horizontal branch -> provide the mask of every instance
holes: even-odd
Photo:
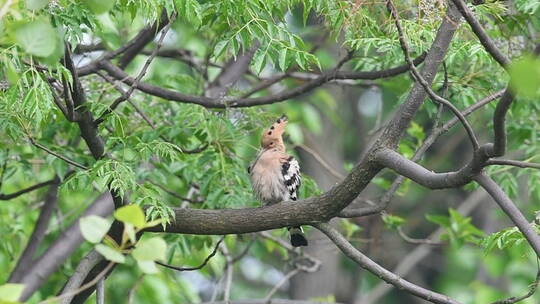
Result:
[[[402,278],[390,271],[384,268],[375,262],[358,250],[348,242],[344,236],[328,224],[324,223],[320,223],[313,226],[322,232],[348,257],[365,269],[388,283],[393,285],[398,288],[406,291],[416,296],[433,303],[450,304],[460,304],[457,301],[452,299],[447,296],[419,286],[408,281]]]
[[[237,97],[225,98],[221,97],[215,98],[189,95],[143,82],[136,83],[135,79],[131,77],[121,69],[107,60],[100,62],[100,67],[114,78],[121,81],[130,86],[134,86],[142,92],[168,100],[184,103],[194,103],[209,108],[244,107],[254,106],[274,103],[279,102],[302,95],[334,79],[377,79],[395,76],[405,72],[409,69],[407,64],[398,67],[380,71],[358,72],[341,72],[333,70],[323,73],[317,78],[309,81],[300,86],[271,95],[261,97],[247,98],[235,98]],[[422,62],[425,57],[420,57],[415,60],[416,63]]]
[[[204,209],[174,208],[175,218],[164,230],[160,226],[152,227],[147,231],[159,232],[213,235],[235,234],[255,232],[292,226],[297,226],[329,220],[353,201],[379,171],[382,168],[365,157],[345,178],[342,182],[320,196],[293,202],[286,202],[257,208],[227,209],[212,210]]]
[[[486,166],[493,165],[504,165],[517,167],[524,168],[529,168],[540,169],[540,164],[538,163],[532,163],[524,161],[511,160],[501,159],[494,159],[486,162]]]
[[[0,200],[10,200],[19,196],[27,193],[41,188],[52,184],[55,182],[55,178],[47,181],[39,183],[29,187],[10,194],[4,194],[0,193]]]

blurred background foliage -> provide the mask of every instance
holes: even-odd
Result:
[[[60,61],[64,53],[63,40],[74,48],[76,66],[84,66],[104,51],[122,47],[146,25],[154,23],[164,13],[179,12],[164,40],[162,50],[178,51],[178,56],[155,58],[142,81],[192,95],[201,95],[231,58],[259,43],[248,72],[227,91],[230,96],[244,96],[259,82],[287,71],[289,77],[251,96],[264,96],[301,85],[322,71],[332,69],[350,50],[354,57],[341,69],[364,71],[385,69],[405,63],[394,26],[382,1],[288,0],[284,1],[110,0],[31,0],[20,1],[0,0],[0,135],[1,193],[11,193],[56,176],[62,177],[58,206],[39,251],[43,251],[108,185],[141,206],[147,206],[148,218],[172,219],[171,207],[210,208],[234,208],[259,206],[251,191],[246,169],[258,150],[260,132],[282,113],[289,115],[288,151],[299,158],[304,174],[300,198],[308,198],[328,189],[358,161],[362,152],[406,96],[414,81],[406,73],[389,79],[335,81],[285,102],[248,108],[215,110],[189,104],[171,102],[135,91],[129,100],[107,116],[98,129],[106,141],[107,158],[95,162],[80,136],[78,126],[67,121],[55,104],[46,78],[69,75]],[[473,187],[432,192],[406,180],[392,199],[386,215],[334,221],[364,253],[391,270],[407,260],[412,269],[402,276],[466,303],[484,303],[527,292],[538,267],[535,256],[518,232],[506,229],[510,223],[488,197]],[[540,61],[527,56],[539,40],[540,4],[537,0],[488,1],[471,7],[503,52],[515,60],[508,75],[485,51],[467,25],[462,23],[433,87],[462,109],[503,88],[510,79],[518,94],[508,117],[509,158],[538,162]],[[318,272],[298,274],[278,290],[276,297],[311,299],[349,303],[424,303],[400,290],[383,290],[380,280],[344,258],[330,242],[311,230],[312,246],[305,250],[323,262]],[[222,297],[227,262],[225,254],[216,254],[204,268],[193,272],[178,272],[161,268],[158,274],[144,274],[132,259],[117,267],[106,283],[106,299],[111,303],[194,303]],[[227,236],[224,241],[231,257],[240,257],[234,266],[231,299],[262,299],[293,267],[295,255],[260,234]],[[41,189],[0,204],[0,282],[6,281],[35,224],[46,190]],[[445,1],[396,1],[413,57],[429,49],[445,9]],[[487,171],[530,218],[540,207],[540,173],[534,169],[492,166]],[[464,131],[457,126],[438,139],[419,163],[436,171],[458,169],[471,153]],[[166,263],[196,267],[213,251],[218,236],[162,235],[167,244]],[[399,152],[410,158],[439,120],[443,122],[453,117],[446,110],[439,115],[436,105],[427,100],[399,146]],[[94,73],[82,78],[91,112],[98,118],[120,94]],[[56,294],[93,244],[84,243],[29,301],[34,303]],[[360,196],[366,201],[379,201],[397,175],[384,170]],[[493,105],[489,105],[469,117],[480,139],[489,140]],[[89,168],[80,170],[30,144],[30,139]],[[155,46],[155,40],[125,70],[136,76]],[[424,238],[440,227],[441,232],[431,239],[438,245],[412,244],[408,238]],[[427,252],[419,261],[411,262],[420,247]],[[286,238],[286,230],[271,232],[275,237]],[[521,303],[539,303],[537,294]],[[459,207],[475,205],[464,214]],[[197,154],[182,152],[202,148]]]

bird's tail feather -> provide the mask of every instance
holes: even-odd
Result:
[[[308,242],[305,236],[301,227],[302,226],[298,226],[294,227],[289,227],[290,239],[292,247],[308,246]]]

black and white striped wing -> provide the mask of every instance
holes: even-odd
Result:
[[[301,183],[300,170],[299,165],[297,160],[290,156],[285,163],[282,164],[282,172],[283,180],[285,184],[288,192],[282,200],[289,200],[296,201],[298,198],[298,190],[300,187]]]

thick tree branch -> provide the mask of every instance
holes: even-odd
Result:
[[[84,280],[88,274],[96,265],[104,260],[103,256],[95,250],[92,250],[80,261],[77,267],[62,290],[62,294],[66,294],[71,291],[75,290],[81,286]],[[69,304],[75,295],[65,296],[60,303],[65,304]]]
[[[482,166],[477,166],[476,164],[477,160],[473,158],[471,162],[459,170],[452,172],[436,173],[427,169],[420,165],[408,159],[391,149],[382,149],[377,153],[376,158],[380,163],[382,165],[414,181],[419,184],[431,189],[439,189],[456,187],[464,185],[470,182],[474,176],[478,173]],[[481,158],[478,162],[482,160]]]
[[[349,243],[344,236],[328,224],[324,223],[320,223],[313,226],[322,232],[348,257],[358,264],[363,268],[377,276],[388,283],[393,285],[398,288],[406,291],[416,296],[433,303],[450,304],[459,304],[459,302],[450,298],[449,297],[424,288],[414,284],[404,279],[384,268],[363,254]]]
[[[249,65],[255,53],[259,46],[259,42],[255,42],[253,46],[246,51],[240,53],[229,61],[225,66],[220,73],[209,85],[206,89],[205,94],[206,96],[214,98],[223,98],[226,94],[229,87],[239,80],[249,68]]]
[[[123,46],[111,52],[107,52],[94,61],[82,67],[77,69],[77,74],[80,76],[84,76],[93,73],[99,69],[99,62],[105,60],[109,60],[121,54],[124,54],[119,61],[119,65],[124,68],[134,59],[137,54],[143,50],[146,45],[152,41],[157,33],[169,23],[168,17],[165,11],[163,11],[159,20],[151,26],[148,26],[143,29],[131,40]]]
[[[339,216],[345,218],[358,217],[380,213],[382,211],[386,209],[392,197],[406,177],[399,175],[392,184],[390,189],[386,192],[376,205],[355,209],[346,209],[340,212]],[[434,129],[417,150],[411,159],[414,162],[419,161],[427,150],[433,145],[439,136],[444,134],[459,122],[458,118],[454,117],[447,122],[443,126]],[[462,115],[466,116],[479,109],[498,98],[503,94],[504,90],[501,90],[484,98],[462,111]]]
[[[474,179],[477,182],[486,190],[500,207],[523,234],[535,252],[538,257],[540,257],[540,237],[533,228],[529,221],[524,216],[502,189],[489,177],[483,173],[479,173]]]
[[[406,61],[409,65],[411,72],[416,80],[418,82],[419,82],[424,89],[433,100],[448,107],[461,122],[463,125],[469,137],[472,144],[474,150],[477,150],[479,146],[478,140],[477,140],[472,128],[466,119],[461,113],[451,102],[440,96],[435,93],[431,88],[429,83],[424,79],[420,73],[416,68],[410,56],[409,51],[408,45],[405,39],[404,32],[402,28],[399,20],[399,16],[391,0],[387,0],[387,7],[394,19],[396,27],[398,31],[400,44],[404,54]]]
[[[69,257],[73,251],[77,249],[84,240],[79,227],[79,218],[68,228],[62,233],[56,241],[51,244],[44,254],[34,261],[31,269],[19,280],[10,282],[24,284],[25,288],[20,298],[21,302],[27,300],[47,279]],[[80,217],[84,217],[90,215],[98,215],[104,217],[110,215],[113,210],[113,206],[112,199],[109,193],[105,193],[97,198],[85,211]]]
[[[446,14],[440,26],[434,41],[427,55],[420,73],[422,77],[426,80],[427,84],[431,85],[435,77],[436,73],[444,58],[454,34],[458,27],[460,19],[459,13],[454,5],[450,4]],[[422,84],[416,82],[410,92],[405,101],[396,112],[399,114],[394,116],[377,141],[377,145],[393,148],[397,147],[399,140],[406,130],[411,121],[418,110],[423,103],[427,93]]]
[[[169,18],[169,21],[162,31],[159,39],[156,44],[156,46],[150,55],[145,62],[141,70],[135,79],[133,85],[131,85],[127,92],[114,100],[110,107],[105,110],[98,119],[95,120],[95,125],[99,125],[102,121],[103,122],[106,116],[111,113],[123,102],[129,99],[135,89],[137,85],[145,75],[149,66],[157,54],[162,45],[164,39],[170,27],[176,18],[176,13],[172,13],[174,14]],[[130,54],[127,53],[123,56],[130,55]],[[122,66],[121,62],[119,66]],[[122,62],[122,58],[120,61]]]
[[[64,89],[66,92],[70,92],[70,94],[73,99],[74,107],[79,116],[77,123],[81,132],[81,135],[85,141],[94,158],[99,159],[103,157],[104,153],[104,143],[102,139],[99,135],[97,129],[94,125],[94,119],[91,111],[87,108],[86,101],[86,96],[83,88],[81,84],[75,67],[72,59],[70,47],[66,43],[65,54],[63,61],[63,63],[71,73],[73,80],[72,87],[65,86]]]
[[[27,271],[32,265],[35,254],[45,235],[49,221],[57,205],[58,197],[59,178],[55,178],[45,195],[44,204],[41,208],[39,216],[33,231],[22,254],[21,255],[14,269],[10,275],[8,281],[18,281]]]
[[[476,18],[465,2],[462,0],[451,0],[458,8],[463,17],[464,17],[481,43],[489,54],[504,68],[508,68],[507,67],[510,61],[497,47],[488,35],[480,23]]]

